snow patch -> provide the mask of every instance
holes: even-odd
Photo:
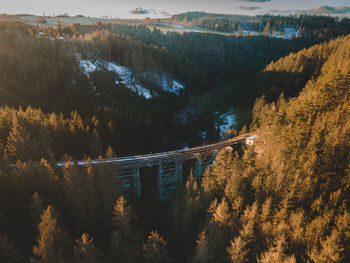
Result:
[[[120,84],[119,83],[123,84],[130,89],[139,95],[140,95],[148,99],[152,98],[152,95],[150,91],[142,86],[138,81],[134,78],[133,73],[129,68],[121,66],[115,63],[111,62],[104,62],[105,68],[108,70],[117,74],[121,80],[120,82],[116,78],[116,84]]]
[[[216,117],[214,120],[214,126],[215,128],[220,130],[220,135],[222,138],[225,132],[226,131],[232,128],[236,123],[236,116],[233,110],[232,109],[228,111],[220,114],[220,112],[215,112],[213,113],[217,116]]]
[[[77,56],[79,63],[79,67],[83,70],[84,74],[88,76],[89,78],[89,74],[97,70],[98,68],[99,67],[90,60],[84,60]]]
[[[107,70],[113,72],[117,75],[116,84],[120,83],[124,85],[139,95],[144,97],[148,99],[152,98],[152,95],[150,91],[142,86],[133,76],[133,72],[129,69],[112,62],[98,60],[94,62],[88,59],[82,59],[80,54],[77,54],[76,56],[78,63],[79,61],[79,66],[87,77],[89,77],[90,73],[94,72],[98,70]],[[92,88],[96,91],[96,86]]]
[[[301,35],[300,31],[295,28],[290,26],[286,26],[284,29],[284,31],[275,31],[271,33],[267,34],[267,36],[274,38],[280,38],[288,40],[292,39],[293,37],[297,37]],[[235,31],[234,33],[235,35],[239,35],[241,34],[244,36],[257,36],[264,35],[264,33],[260,33],[256,31],[244,30],[240,31]]]
[[[142,74],[142,79],[145,79],[151,82],[161,88],[162,90],[179,96],[181,93],[185,88],[185,86],[178,81],[168,73],[160,73],[150,72],[146,72]]]
[[[280,31],[273,32],[273,33],[269,35],[276,38],[281,38],[290,40],[291,39],[294,37],[296,37],[300,36],[300,33],[296,28],[292,27],[285,27],[284,30],[284,32],[278,32]]]
[[[139,80],[139,78],[148,80],[153,84],[159,87],[164,91],[179,95],[186,88],[179,81],[172,77],[169,73],[165,73],[145,72],[138,76],[130,69],[126,67],[121,66],[114,62],[99,60],[93,61],[89,59],[82,59],[82,56],[80,54],[76,54],[76,58],[79,63],[79,66],[87,77],[89,77],[90,73],[101,70],[106,70],[115,73],[117,76],[115,80],[116,84],[122,84],[133,91],[139,95],[149,99],[158,95],[143,87]]]

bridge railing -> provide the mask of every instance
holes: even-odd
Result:
[[[233,144],[235,144],[251,136],[251,134],[244,134],[228,140],[210,144],[194,147],[193,148],[176,150],[164,152],[147,154],[130,156],[122,157],[107,159],[96,159],[88,161],[81,161],[71,162],[72,165],[75,164],[82,166],[89,164],[96,165],[100,164],[117,163],[125,163],[123,164],[138,162],[152,162],[152,161],[156,162],[157,160],[173,158],[176,159],[191,159],[194,154],[201,153],[208,151],[212,151],[216,149],[222,149]],[[67,162],[58,162],[55,164],[59,167],[65,166]]]
[[[253,135],[252,133],[247,133],[230,139],[225,141],[218,142],[195,147],[187,149],[182,149],[164,152],[147,154],[122,157],[112,158],[108,159],[104,158],[100,159],[95,159],[87,161],[82,160],[76,161],[70,161],[70,166],[75,164],[79,166],[84,166],[89,164],[94,165],[108,164],[117,163],[121,163],[128,164],[126,163],[145,162],[157,162],[158,160],[174,158],[175,159],[182,160],[191,159],[196,154],[214,150],[217,149],[222,149],[226,147],[237,143]],[[57,162],[54,164],[58,167],[64,167],[68,162]],[[10,167],[16,167],[16,164],[10,164]],[[39,166],[39,164],[32,164],[35,166]]]

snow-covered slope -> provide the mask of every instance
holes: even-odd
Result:
[[[219,132],[219,136],[224,139],[226,135],[227,137],[227,133],[230,129],[235,127],[237,120],[236,114],[235,113],[233,109],[229,109],[225,111],[215,111],[213,114],[213,118],[212,122],[215,129]],[[208,133],[207,131],[203,131],[198,134],[200,138],[204,139],[203,140],[207,139],[207,135]]]
[[[161,23],[157,25],[157,26],[163,30],[161,31],[165,34],[169,31],[177,31],[175,32],[181,31],[185,32],[208,33],[224,35],[225,35],[229,36],[234,35],[238,36],[242,34],[244,36],[256,36],[265,35],[263,34],[265,33],[252,30],[243,29],[242,31],[238,30],[234,32],[222,32],[200,27],[192,27],[175,24]],[[283,32],[279,31],[277,31],[267,34],[267,36],[274,38],[292,39],[294,36],[297,37],[301,34],[300,33],[295,27],[289,26],[285,26]],[[250,0],[248,1],[252,1],[254,0]]]
[[[153,98],[152,97],[152,95],[150,91],[142,86],[139,81],[137,81],[133,75],[133,73],[130,69],[116,64],[117,63],[109,62],[103,62],[102,65],[108,70],[115,73],[120,78],[120,82],[117,78],[115,83],[119,84],[119,83],[123,84],[130,89],[139,95],[143,96],[147,99]]]
[[[185,89],[185,86],[181,84],[178,80],[174,79],[170,74],[166,73],[161,73],[149,72],[145,72],[139,77],[141,78],[149,81],[153,83],[159,87],[164,91],[179,95],[181,94],[181,91]]]
[[[219,128],[220,132],[220,136],[223,137],[224,133],[231,128],[236,124],[236,116],[233,109],[228,111],[223,113],[217,112],[214,113],[216,116],[214,123],[215,128]]]
[[[85,60],[81,59],[81,57],[77,55],[77,59],[79,63],[80,68],[82,69],[85,74],[89,77],[89,74],[97,70],[98,68],[98,66],[93,63],[93,62],[89,60]]]
[[[291,40],[293,37],[297,37],[301,35],[300,31],[293,27],[287,26],[284,28],[284,32],[279,31],[275,31],[271,33],[270,32],[267,36],[274,38],[279,38]],[[243,30],[242,32],[238,31],[235,32],[236,35],[238,35],[242,33],[245,36],[254,36],[265,35],[262,33],[260,33],[256,31]]]
[[[271,36],[273,37],[287,39],[292,39],[294,37],[299,37],[301,33],[295,28],[293,27],[285,27],[284,32],[281,32],[277,31],[272,33]]]
[[[118,63],[101,60],[82,59],[82,55],[78,54],[76,56],[79,66],[85,75],[89,77],[90,73],[97,71],[107,71],[115,73],[116,77],[116,84],[122,84],[126,87],[130,89],[139,95],[149,99],[153,97],[158,95],[143,86],[141,82],[144,80],[146,80],[151,83],[155,86],[166,92],[172,93],[177,95],[181,95],[181,90],[185,90],[185,86],[180,83],[179,81],[174,78],[168,73],[145,72],[136,74],[131,69],[117,64]]]

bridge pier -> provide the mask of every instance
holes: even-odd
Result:
[[[206,145],[190,149],[173,151],[162,153],[144,155],[127,157],[113,160],[114,163],[119,163],[122,168],[120,170],[120,174],[118,177],[123,187],[125,192],[135,191],[139,197],[141,194],[140,167],[149,167],[158,166],[157,181],[157,195],[159,200],[167,200],[173,198],[176,194],[178,187],[183,186],[183,179],[182,170],[183,162],[189,160],[196,160],[196,163],[193,172],[196,177],[200,179],[205,171],[214,161],[219,151],[240,143],[245,140],[248,135],[244,135],[227,141],[221,142],[211,145]],[[105,159],[101,161],[93,161],[97,164],[104,163]],[[82,162],[78,165],[86,165],[86,163]],[[64,166],[63,162],[58,165]],[[108,160],[108,164],[112,161]]]
[[[196,162],[194,171],[194,175],[199,178],[201,177],[208,166],[212,164],[215,159],[216,155],[217,155],[217,151],[213,152],[198,155],[196,158]]]
[[[158,198],[161,200],[166,200],[171,198],[175,196],[176,194],[177,187],[183,183],[182,172],[182,161],[172,160],[161,160],[158,166],[158,177],[157,181],[158,193]]]
[[[137,196],[141,196],[141,191],[140,172],[140,167],[126,167],[121,169],[120,168],[119,174],[117,178],[121,183],[125,192],[130,192],[130,190],[134,190],[137,194]]]

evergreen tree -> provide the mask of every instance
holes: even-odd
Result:
[[[224,224],[227,224],[229,221],[231,216],[230,209],[227,202],[225,198],[223,198],[221,202],[221,203],[218,204],[212,216],[213,217],[213,221],[216,222]]]
[[[62,230],[56,218],[54,209],[52,206],[48,206],[44,212],[41,217],[41,221],[39,225],[39,237],[37,241],[37,245],[33,246],[33,253],[34,257],[30,260],[33,262],[38,262],[52,263],[59,262],[69,257],[70,242],[66,235]]]
[[[288,256],[284,254],[286,244],[285,242],[285,238],[282,236],[275,241],[275,245],[273,246],[267,251],[263,253],[258,261],[260,263],[279,263],[277,262],[284,263],[296,263],[296,261],[295,256]]]
[[[12,120],[12,125],[11,130],[8,137],[6,147],[6,153],[9,157],[22,159],[23,156],[18,155],[23,151],[23,145],[28,138],[25,137],[23,129],[20,125],[16,114],[14,112]]]
[[[207,236],[204,230],[199,236],[199,240],[197,240],[197,244],[195,254],[193,259],[193,263],[203,263],[212,262],[213,258],[213,256],[211,252],[210,253],[209,243],[207,239]]]
[[[114,228],[114,229],[119,230],[125,231],[129,233],[130,231],[131,225],[131,221],[136,218],[135,217],[130,206],[128,206],[126,199],[122,195],[116,202],[116,203],[113,209],[112,224]]]
[[[161,237],[157,231],[153,231],[149,234],[147,242],[144,244],[142,248],[144,252],[145,261],[151,263],[163,263],[171,262],[168,256],[167,242]]]
[[[310,258],[315,262],[330,262],[334,263],[338,262],[342,262],[344,248],[341,242],[340,236],[338,231],[335,229],[333,229],[330,235],[326,239],[321,241],[321,248],[319,252],[316,248],[310,254]]]
[[[75,259],[84,262],[95,262],[99,259],[101,255],[100,251],[96,248],[93,242],[93,238],[90,238],[88,234],[84,233],[79,239],[76,239],[76,243],[74,249],[74,255]]]
[[[32,215],[33,222],[38,222],[40,219],[40,214],[41,216],[44,210],[44,201],[39,195],[36,191],[33,195],[32,200],[32,201],[30,204],[30,208]]]
[[[235,263],[241,263],[248,262],[247,253],[248,255],[249,250],[246,249],[246,247],[247,243],[239,236],[234,239],[235,240],[230,242],[231,244],[227,249],[228,255],[229,253],[230,262]]]
[[[113,230],[111,240],[111,252],[114,258],[122,260],[125,262],[134,262],[140,256],[137,252],[141,244],[141,240],[137,229],[133,227],[131,223],[136,218],[132,211],[131,207],[127,205],[126,199],[122,196],[116,201],[113,211],[112,220],[112,228]]]

